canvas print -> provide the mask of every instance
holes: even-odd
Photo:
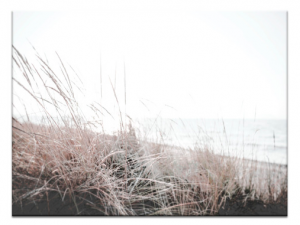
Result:
[[[125,11],[69,12],[17,11],[12,13],[12,206],[12,216],[287,216],[288,176],[287,109],[287,11],[242,11],[222,12],[180,11],[176,12],[156,11]]]

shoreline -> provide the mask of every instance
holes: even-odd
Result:
[[[269,165],[273,167],[281,167],[288,168],[288,164],[286,162],[286,164],[271,162],[264,161],[255,159],[251,159],[243,157],[233,156],[223,155],[216,153],[215,153],[212,151],[210,152],[217,156],[222,158],[237,158],[237,159],[247,163],[253,163],[258,164],[265,167]],[[158,143],[160,144],[168,149],[168,150],[173,151],[182,151],[180,152],[189,151],[198,151],[191,148],[186,148],[179,146],[168,144],[162,143]],[[149,141],[146,141],[146,142],[154,145],[157,144],[157,143]],[[201,149],[200,152],[202,151]]]

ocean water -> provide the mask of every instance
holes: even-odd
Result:
[[[158,118],[156,119],[144,119],[139,121],[139,127],[147,138],[154,141],[160,141],[164,143],[191,149],[203,148],[207,148],[219,154],[232,155],[260,161],[282,164],[287,164],[287,120],[264,120],[260,119],[254,120],[246,119],[242,120],[236,119],[227,119],[223,120],[211,119],[166,119]]]

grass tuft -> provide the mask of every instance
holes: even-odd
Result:
[[[25,106],[25,111],[28,119],[23,122],[13,116],[12,151],[12,180],[13,214],[64,215],[219,215],[235,206],[231,204],[241,202],[245,205],[252,201],[259,201],[263,204],[287,204],[287,167],[269,163],[264,163],[216,154],[211,147],[196,147],[192,149],[185,149],[174,146],[167,145],[160,141],[154,142],[142,135],[137,128],[133,126],[130,120],[127,124],[122,119],[122,113],[119,106],[120,130],[114,134],[109,134],[104,131],[100,117],[104,113],[108,113],[112,117],[102,104],[94,104],[90,106],[95,115],[96,121],[88,121],[82,112],[80,104],[76,100],[76,93],[67,68],[59,57],[62,76],[55,72],[47,62],[37,55],[38,61],[36,65],[30,63],[17,49],[13,47],[13,59],[14,65],[21,73],[21,77],[13,76],[14,85],[22,90],[35,101],[44,116],[40,123],[31,122]],[[118,99],[114,90],[115,98],[118,103]],[[22,111],[21,107],[13,110]],[[56,116],[52,116],[54,111]]]

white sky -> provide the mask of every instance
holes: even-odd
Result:
[[[286,119],[286,12],[194,12],[190,11],[173,13],[141,11],[137,12],[117,12],[107,11],[106,13],[84,12],[71,13],[57,12],[13,12],[13,45],[29,58],[33,53],[29,40],[40,53],[45,54],[50,61],[57,62],[55,51],[80,74],[86,88],[86,102],[100,101],[100,53],[101,55],[103,80],[103,106],[112,111],[116,111],[114,97],[108,77],[114,82],[115,78],[115,70],[117,66],[116,81],[116,88],[122,110],[125,111],[124,100],[124,61],[126,66],[126,112],[132,117],[154,117],[160,112],[162,117],[201,118],[247,118]],[[14,87],[14,94],[18,94],[18,90]]]

